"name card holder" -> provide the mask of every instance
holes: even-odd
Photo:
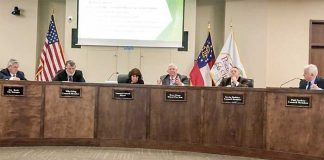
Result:
[[[311,108],[311,96],[286,96],[286,107],[290,107],[305,108]]]
[[[2,96],[23,96],[25,95],[24,91],[25,93],[25,86],[19,85],[4,85],[2,89]]]
[[[223,93],[222,99],[222,103],[225,104],[235,104],[244,105],[245,103],[244,94],[242,93]]]
[[[60,97],[63,98],[80,98],[81,96],[81,88],[67,88],[63,87],[61,88]]]
[[[133,90],[127,89],[113,89],[113,93],[112,91],[113,97],[111,98],[115,99],[124,100],[131,100],[135,99],[133,97]]]
[[[183,101],[181,102],[187,101],[187,99],[186,92],[184,91],[165,91],[165,101],[176,101],[180,102]]]

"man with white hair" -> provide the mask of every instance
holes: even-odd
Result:
[[[300,89],[313,90],[323,90],[324,88],[324,79],[320,78],[318,75],[318,70],[317,66],[313,64],[309,64],[304,67],[304,72],[303,77],[304,75],[304,80],[301,80],[299,86]]]
[[[28,80],[25,77],[25,76],[23,72],[18,70],[19,66],[19,62],[15,59],[10,59],[8,63],[7,68],[1,70],[0,73],[0,79],[11,80]]]
[[[174,64],[169,64],[168,66],[167,75],[165,75],[161,76],[157,83],[160,85],[171,85],[180,86],[189,85],[189,80],[187,76],[178,74],[177,71],[178,71],[178,67]]]

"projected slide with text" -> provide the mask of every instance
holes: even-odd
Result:
[[[181,47],[182,42],[183,22],[183,0],[79,0],[78,39],[78,43],[82,45],[100,45],[123,46],[137,46],[160,47]]]

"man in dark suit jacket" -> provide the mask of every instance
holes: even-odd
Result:
[[[175,64],[169,64],[167,72],[169,73],[166,75],[162,75],[158,81],[158,84],[161,85],[173,85],[182,86],[189,85],[189,80],[187,76],[181,75],[177,73],[178,68],[177,67]]]
[[[10,59],[8,63],[8,64],[7,68],[1,70],[0,73],[0,79],[11,80],[28,80],[25,77],[25,76],[23,72],[18,70],[19,66],[19,62],[18,61],[14,59]]]
[[[76,70],[76,66],[74,61],[70,60],[65,63],[65,70],[61,70],[59,71],[58,72],[54,78],[53,81],[62,81],[79,82],[85,82],[85,80],[84,78],[81,70]]]
[[[324,79],[320,78],[318,75],[318,70],[316,65],[311,64],[304,66],[304,72],[303,77],[304,75],[304,80],[301,80],[299,86],[300,89],[315,90],[323,90],[324,88]]]
[[[240,77],[240,72],[238,68],[236,67],[232,67],[230,70],[230,77],[226,78],[223,78],[221,82],[218,86],[223,87],[229,86],[232,87],[248,87],[248,82],[249,84],[248,80],[242,77]]]

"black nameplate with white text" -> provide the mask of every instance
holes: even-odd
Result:
[[[223,93],[223,103],[226,104],[244,104],[244,95],[242,94],[235,94],[227,93]]]
[[[186,92],[182,91],[165,91],[165,101],[184,101],[188,100],[186,98]]]
[[[24,86],[3,86],[3,91],[2,95],[5,96],[24,96]]]
[[[133,99],[133,90],[125,89],[113,89],[113,99],[123,99],[128,100]]]
[[[287,96],[286,105],[288,107],[300,107],[304,108],[304,107],[308,108],[311,107],[311,97],[301,97],[291,96]]]
[[[81,97],[81,88],[61,88],[61,97]]]

